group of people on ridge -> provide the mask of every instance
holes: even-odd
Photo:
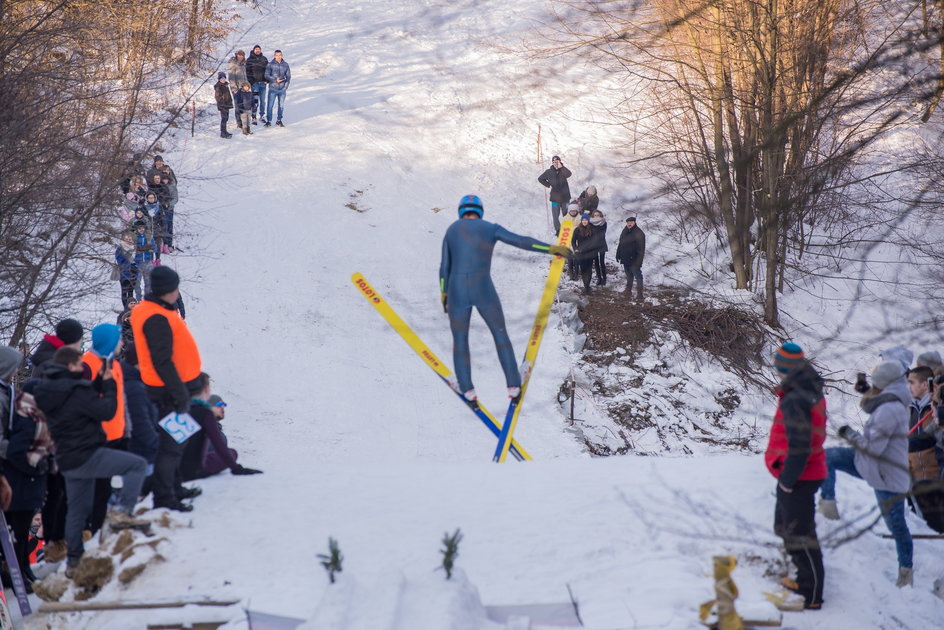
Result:
[[[605,256],[609,248],[606,240],[607,224],[604,214],[599,208],[599,199],[596,187],[590,184],[575,200],[571,196],[568,180],[572,173],[563,163],[560,157],[555,155],[549,168],[538,177],[538,181],[550,191],[549,195],[555,232],[559,234],[562,218],[567,216],[576,226],[573,239],[574,254],[569,263],[569,274],[572,281],[582,280],[584,295],[592,294],[591,283],[595,269],[598,286],[605,286],[607,280]],[[616,252],[616,262],[622,265],[627,278],[626,293],[631,295],[634,280],[636,284],[636,300],[643,301],[643,276],[641,270],[646,248],[645,234],[637,224],[636,216],[626,217],[624,228],[620,235]]]
[[[214,85],[215,101],[220,114],[220,134],[222,138],[231,138],[232,134],[227,131],[230,110],[235,109],[236,124],[245,136],[252,134],[250,125],[257,125],[260,117],[264,127],[270,127],[273,121],[273,111],[275,104],[275,126],[284,127],[283,118],[284,102],[291,79],[291,68],[284,59],[281,50],[275,50],[271,62],[263,53],[260,45],[255,45],[247,59],[243,50],[237,50],[228,63],[226,72],[218,72],[218,82]]]
[[[784,577],[783,584],[803,597],[805,609],[820,609],[824,600],[824,564],[815,526],[815,494],[820,493],[819,511],[825,519],[840,520],[837,498],[837,471],[864,481],[873,489],[882,518],[895,542],[898,569],[896,583],[898,587],[912,586],[914,577],[913,542],[905,517],[906,503],[935,531],[944,532],[944,403],[944,368],[938,351],[922,352],[913,366],[914,354],[900,345],[884,350],[869,383],[864,373],[860,375],[855,389],[862,395],[860,406],[868,417],[861,431],[843,423],[836,433],[848,446],[824,447],[827,431],[827,411],[822,379],[797,343],[786,342],[775,352],[774,365],[782,379],[777,390],[778,400],[765,457],[768,469],[777,480],[774,526],[796,568],[796,578]]]

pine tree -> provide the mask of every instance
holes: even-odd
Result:
[[[444,547],[441,551],[443,556],[442,567],[446,572],[447,576],[447,580],[451,578],[455,560],[458,556],[458,546],[463,537],[459,528],[450,536],[446,531],[442,540]]]
[[[335,574],[342,572],[342,565],[343,557],[339,549],[337,541],[333,538],[329,536],[329,554],[317,554],[320,560],[322,565],[329,574],[330,583],[335,583]]]

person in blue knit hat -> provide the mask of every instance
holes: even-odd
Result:
[[[459,219],[448,228],[443,240],[440,273],[440,289],[443,308],[448,315],[454,343],[453,354],[458,391],[471,403],[478,400],[472,384],[468,334],[473,306],[477,309],[493,335],[510,397],[514,398],[520,394],[521,380],[511,342],[507,332],[501,303],[490,276],[491,261],[495,244],[500,241],[521,249],[570,257],[572,253],[568,247],[547,244],[532,238],[515,234],[497,224],[483,221],[484,208],[479,196],[467,195],[460,200],[458,211]]]

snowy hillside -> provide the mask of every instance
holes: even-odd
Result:
[[[164,259],[181,273],[187,313],[215,391],[229,403],[225,429],[242,462],[266,473],[251,477],[220,476],[200,483],[204,493],[157,548],[167,561],[152,565],[126,589],[111,585],[99,599],[145,600],[199,596],[239,600],[244,608],[306,620],[311,630],[489,630],[514,626],[489,619],[486,606],[569,602],[568,584],[587,628],[697,628],[697,605],[712,598],[711,557],[736,554],[742,600],[764,608],[762,591],[776,589],[784,563],[772,531],[774,484],[757,454],[592,458],[567,425],[557,392],[576,361],[573,333],[554,311],[515,435],[536,461],[492,465],[493,438],[375,313],[350,283],[353,272],[362,272],[434,351],[451,366],[451,334],[439,302],[437,279],[441,240],[462,194],[480,194],[487,218],[519,233],[551,238],[544,190],[535,179],[557,153],[573,171],[572,192],[595,183],[613,227],[642,189],[617,168],[608,127],[593,125],[581,98],[599,71],[562,58],[532,60],[517,54],[549,7],[543,0],[423,2],[295,0],[253,10],[234,2],[244,16],[221,60],[260,43],[266,56],[279,47],[293,70],[282,129],[255,127],[253,136],[220,140],[211,85],[203,86],[197,136],[179,130],[161,149],[181,180],[176,222],[183,253]],[[916,541],[915,588],[896,590],[894,547],[881,526],[851,544],[831,547],[850,530],[820,522],[828,580],[823,611],[785,614],[783,625],[794,628],[932,628],[944,617],[944,602],[931,592],[944,571],[942,541]],[[516,352],[522,354],[546,274],[548,257],[498,246],[492,268]],[[471,331],[474,383],[482,401],[496,413],[505,407],[505,387],[490,334],[477,315]],[[116,630],[146,627],[156,613],[137,610],[33,617],[26,627]],[[660,263],[683,257],[650,216],[652,259],[646,282],[659,283],[690,273]],[[875,518],[874,496],[865,485],[845,479],[838,486],[845,517]],[[442,535],[460,527],[464,535],[453,582],[438,570]],[[733,422],[765,428],[775,402],[754,391]],[[331,586],[315,555],[327,552],[329,536],[338,539],[345,560],[340,582]],[[705,391],[735,387],[716,366],[700,365]],[[833,422],[862,420],[852,403],[833,406]],[[823,315],[823,327],[832,327],[840,316],[812,301],[800,306]],[[239,606],[231,608],[226,630],[249,628]],[[104,320],[118,302],[116,294],[97,305]],[[912,517],[912,532],[928,530]],[[543,162],[537,163],[539,125]],[[862,346],[861,361],[875,349]]]

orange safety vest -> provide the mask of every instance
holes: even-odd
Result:
[[[123,382],[123,373],[119,362],[115,360],[112,364],[112,374],[116,384],[117,392],[117,405],[116,414],[109,420],[102,422],[102,427],[109,442],[124,437],[126,424],[125,415],[125,400]],[[89,350],[83,357],[83,361],[91,370],[91,380],[95,380],[103,365],[104,359]]]
[[[143,330],[144,323],[151,317],[156,315],[166,318],[171,328],[173,345],[171,360],[181,380],[186,383],[198,377],[202,367],[200,355],[195,341],[186,324],[177,311],[169,309],[149,300],[143,300],[131,310],[130,320],[142,381],[148,386],[161,387],[165,384],[158,374],[153,364],[151,349],[148,346]]]

